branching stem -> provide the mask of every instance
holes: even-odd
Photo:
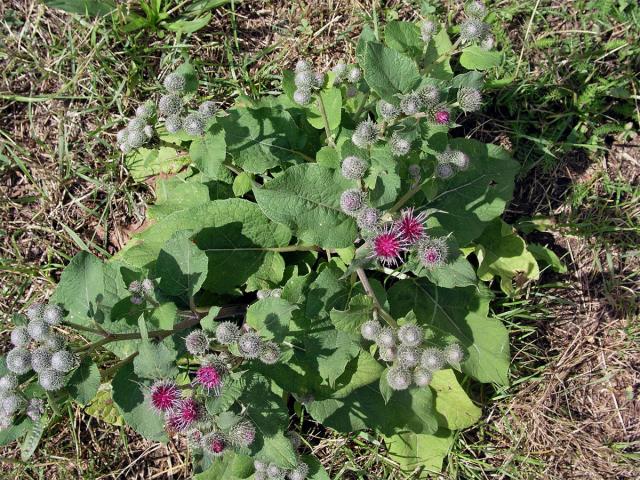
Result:
[[[332,137],[331,130],[329,124],[323,99],[322,98],[321,93],[318,93],[317,98],[317,102],[320,113],[323,120],[325,132],[329,146],[335,148],[336,146]]]
[[[357,268],[356,272],[362,284],[365,291],[370,297],[373,301],[374,308],[383,319],[391,326],[395,328],[398,327],[397,323],[393,318],[382,306],[379,302],[375,293],[371,286],[371,285],[365,272],[362,268]]]

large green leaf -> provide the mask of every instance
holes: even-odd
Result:
[[[419,262],[417,258],[412,258],[408,264],[411,269],[417,276],[421,276],[428,279],[437,286],[446,288],[465,287],[477,284],[477,279],[475,269],[467,259],[463,256],[458,254],[455,258],[451,259],[444,265],[440,267],[432,269],[424,268]]]
[[[430,386],[434,392],[435,404],[435,409],[437,413],[438,424],[443,427],[453,430],[463,429],[475,424],[481,416],[481,410],[473,403],[459,383],[454,372],[450,369],[444,369],[434,373]]]
[[[447,54],[452,51],[453,46],[445,28],[440,28],[438,32],[432,39],[427,46],[427,50],[421,62],[424,67],[424,71],[431,77],[443,80],[450,80],[453,76],[453,72]],[[437,64],[436,60],[441,60]]]
[[[152,220],[157,220],[177,211],[182,210],[200,205],[209,201],[209,188],[204,184],[199,182],[187,181],[172,176],[171,178],[159,180],[156,185],[156,199],[155,204],[148,207],[148,217]]]
[[[195,245],[189,238],[193,232],[188,230],[179,232],[166,242],[160,251],[156,264],[156,272],[160,277],[160,289],[169,295],[190,299],[199,291],[207,276],[208,270],[208,259],[206,254]]]
[[[484,288],[471,287],[450,289],[436,287],[423,278],[413,280],[403,280],[395,284],[389,291],[389,299],[392,315],[397,318],[405,316],[409,311],[413,310],[420,324],[432,329],[438,336],[440,341],[451,341],[457,339],[468,353],[468,357],[462,364],[463,371],[482,382],[494,382],[504,385],[508,383],[508,372],[510,361],[508,332],[498,319],[488,318],[489,304],[491,297],[490,292]]]
[[[287,245],[291,234],[286,227],[271,223],[262,213],[256,204],[242,199],[227,199],[210,202],[197,207],[177,212],[166,217],[135,237],[116,257],[134,266],[152,267],[163,245],[178,230],[192,230],[198,232],[193,239],[198,247],[205,252],[209,260],[208,275],[204,285],[205,289],[222,293],[244,284],[251,278],[257,278],[253,287],[264,284],[267,288],[270,282],[277,284],[282,278],[284,267],[280,254],[269,249]],[[278,257],[281,270],[274,268],[274,257]]]
[[[364,76],[366,81],[370,88],[383,98],[390,100],[398,93],[406,93],[417,87],[421,79],[416,63],[410,58],[394,50],[376,42],[367,42],[364,56]]]
[[[102,384],[97,393],[85,410],[89,415],[111,425],[122,426],[125,424],[124,420],[116,406],[112,398],[112,391],[111,384]]]
[[[178,373],[178,369],[176,364],[177,352],[173,345],[171,339],[166,339],[159,343],[154,343],[148,340],[140,342],[139,353],[134,360],[134,370],[136,375],[143,378],[152,379],[163,379],[175,377]]]
[[[433,434],[418,434],[411,432],[403,432],[390,436],[385,436],[384,440],[387,447],[388,454],[391,459],[397,462],[402,470],[408,473],[421,469],[419,476],[410,477],[423,479],[432,478],[433,474],[440,474],[444,458],[446,457],[453,443],[453,433],[445,428],[441,428]]]
[[[216,124],[206,132],[204,136],[195,139],[190,143],[189,153],[192,160],[203,174],[215,179],[225,180],[230,178],[229,173],[223,164],[226,157],[226,152],[225,131],[218,125]]]
[[[340,126],[342,109],[342,98],[340,89],[333,87],[334,88],[324,89],[319,92],[320,97],[322,98],[329,126],[331,131],[335,130]],[[307,121],[315,128],[320,129],[324,129],[324,121],[319,106],[317,103],[308,107]]]
[[[112,398],[126,422],[130,426],[137,432],[147,439],[161,441],[167,441],[167,437],[164,431],[164,420],[162,416],[155,414],[149,402],[144,393],[144,389],[149,387],[151,381],[142,379],[136,375],[132,364],[128,364],[119,369],[112,381]]]
[[[512,294],[514,290],[512,281],[516,276],[519,283],[529,280],[535,280],[539,278],[539,268],[534,256],[529,252],[523,239],[517,235],[513,227],[498,219],[487,227],[481,236],[477,238],[475,252],[479,260],[478,275],[482,280],[489,281],[495,276],[499,276],[502,290],[508,294]]]
[[[234,162],[244,170],[253,173],[264,173],[269,169],[280,165],[296,157],[297,138],[299,131],[295,123],[288,112],[280,108],[265,108],[256,109],[238,108],[230,110],[228,116],[218,119],[225,129],[227,150],[233,158]]]
[[[217,458],[213,458],[196,454],[195,465],[196,474],[193,480],[242,480],[250,477],[254,471],[253,464],[253,459],[247,455],[240,454],[231,450],[221,457]]]
[[[114,1],[110,0],[44,0],[44,4],[49,7],[59,9],[71,13],[90,16],[101,16],[109,14],[116,9],[116,5]]]
[[[384,40],[387,46],[401,53],[406,54],[415,59],[422,51],[424,44],[420,35],[420,29],[415,23],[399,21],[392,21],[386,24],[384,31]]]
[[[314,164],[301,164],[289,168],[280,176],[268,182],[262,187],[254,188],[255,197],[263,212],[272,220],[286,225],[292,229],[299,238],[306,242],[318,245],[324,248],[343,248],[352,244],[358,232],[353,218],[344,214],[340,207],[340,195],[346,190],[355,186],[355,182],[344,179],[339,171],[330,169]]]
[[[163,174],[171,174],[177,172],[190,163],[189,158],[178,153],[174,148],[166,146],[162,146],[158,148],[150,149],[142,147],[126,157],[125,162],[130,174],[136,181],[140,182],[154,175]]]
[[[100,386],[100,373],[96,364],[92,361],[90,357],[86,357],[72,374],[67,383],[67,388],[72,398],[82,405],[89,403],[96,395]]]
[[[45,429],[49,422],[49,417],[45,412],[38,420],[33,422],[25,437],[20,445],[21,455],[21,460],[25,462],[31,458],[40,442]]]
[[[298,307],[281,298],[271,298],[273,297],[260,300],[249,307],[246,314],[246,323],[255,329],[263,338],[275,340],[277,342],[282,342],[289,332],[289,324],[292,317],[293,311],[298,309]]]
[[[342,310],[332,309],[330,313],[331,320],[336,329],[347,332],[359,335],[361,325],[372,318],[373,304],[371,297],[367,295],[360,295],[355,296],[350,299],[348,310]]]
[[[468,70],[487,70],[491,68],[499,66],[502,61],[503,56],[500,52],[487,50],[475,45],[464,48],[459,60],[461,65]]]
[[[442,182],[439,193],[428,206],[441,211],[433,214],[447,231],[452,232],[459,244],[463,247],[480,235],[489,223],[502,214],[507,203],[512,197],[515,176],[519,168],[518,163],[514,161],[506,151],[494,145],[486,145],[474,140],[464,139],[455,139],[450,142],[451,148],[461,150],[470,157],[470,165],[467,171],[457,173],[453,178]]]

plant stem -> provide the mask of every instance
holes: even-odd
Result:
[[[323,121],[328,144],[335,149],[336,146],[333,140],[325,108],[324,102],[322,98],[321,93],[318,93],[317,98],[318,102],[318,108],[321,114]]]
[[[454,44],[453,44],[451,49],[443,53],[433,62],[425,67],[422,73],[424,75],[430,72],[431,69],[451,56],[456,53],[459,46],[461,42],[461,38],[458,38]]]
[[[389,313],[383,308],[379,302],[375,293],[372,288],[364,270],[361,268],[357,268],[356,272],[367,294],[373,300],[374,308],[387,323],[394,328],[398,327],[397,323]]]
[[[422,182],[417,184],[403,195],[388,211],[389,214],[392,214],[396,212],[418,192],[424,184],[426,182]]]

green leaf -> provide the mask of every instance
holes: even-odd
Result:
[[[112,398],[112,390],[110,384],[103,384],[100,387],[96,395],[91,402],[86,408],[85,411],[91,416],[109,424],[119,426],[124,426],[124,419],[120,414]]]
[[[164,421],[163,417],[154,413],[148,399],[145,398],[143,388],[150,385],[150,381],[144,380],[135,374],[133,364],[128,364],[119,369],[112,381],[112,398],[126,422],[130,426],[137,432],[147,439],[161,441],[167,441],[167,437],[164,431]]]
[[[451,430],[463,429],[474,425],[479,419],[481,415],[481,409],[474,404],[460,385],[454,372],[450,369],[445,369],[434,372],[430,387],[434,391],[435,405],[435,409],[437,413],[438,424]]]
[[[349,303],[349,308],[346,310],[340,310],[332,309],[330,313],[330,317],[333,324],[338,330],[359,335],[361,325],[372,318],[373,303],[371,297],[360,294],[352,297]]]
[[[193,33],[207,26],[211,20],[212,16],[210,12],[200,17],[192,20],[187,20],[182,18],[175,21],[167,25],[167,29],[174,32],[185,33]]]
[[[342,106],[342,97],[340,89],[335,87],[321,90],[319,94],[323,101],[326,114],[330,130],[333,131],[339,128],[341,122]],[[324,122],[320,112],[320,110],[317,103],[308,107],[307,120],[315,129],[324,129]]]
[[[486,50],[476,45],[472,45],[463,49],[459,60],[461,65],[468,70],[487,70],[491,68],[499,66],[502,62],[503,57],[502,53],[494,50]]]
[[[155,204],[149,206],[147,211],[149,219],[154,220],[158,220],[177,211],[186,209],[200,205],[209,201],[209,189],[205,184],[197,182],[183,180],[172,176],[171,178],[158,180],[155,190],[156,196]]]
[[[445,28],[441,27],[438,32],[428,44],[426,53],[421,61],[427,70],[430,77],[442,80],[450,80],[453,76],[453,71],[451,67],[449,57],[445,57],[445,59],[436,64],[435,61],[453,50],[453,46]]]
[[[558,256],[552,250],[547,247],[537,244],[533,243],[527,245],[527,248],[534,258],[550,266],[555,272],[560,273],[567,273],[567,267],[562,262]]]
[[[268,182],[262,188],[254,188],[255,197],[262,211],[272,220],[289,226],[302,241],[326,248],[343,248],[352,244],[357,234],[356,224],[352,218],[343,213],[340,207],[340,195],[346,190],[355,186],[354,182],[344,179],[339,171],[331,170],[316,164],[303,164],[288,168],[282,175]]]
[[[452,149],[458,149],[470,156],[470,166],[466,171],[457,173],[454,177],[441,183],[440,192],[428,206],[441,211],[433,214],[444,228],[453,234],[460,245],[464,246],[480,235],[489,223],[502,214],[507,203],[512,197],[515,176],[519,169],[518,163],[514,161],[506,151],[494,145],[486,145],[473,140],[463,139],[453,139],[450,143]]]
[[[243,172],[236,176],[233,182],[233,192],[236,197],[242,197],[251,190],[253,185],[251,176],[245,172]]]
[[[31,430],[33,422],[28,417],[24,416],[24,417],[17,419],[17,423],[12,424],[9,428],[0,431],[0,445],[4,446],[24,436],[27,432]]]
[[[454,438],[452,432],[443,427],[433,434],[418,434],[411,432],[403,432],[390,436],[383,436],[389,457],[400,465],[401,469],[407,473],[413,472],[417,469],[421,469],[419,476],[411,477],[423,479],[432,478],[433,474],[440,474],[444,460],[450,451]]]
[[[195,245],[190,239],[193,231],[187,230],[177,232],[171,239],[166,242],[160,251],[156,263],[155,273],[160,276],[159,288],[166,294],[187,299],[187,303],[199,291],[207,276],[208,270],[208,259],[206,254]]]
[[[200,458],[200,455],[196,455],[196,470],[201,471],[194,476],[194,480],[241,480],[249,478],[254,471],[253,464],[253,459],[247,455],[240,454],[231,450],[223,456],[218,458],[212,458],[208,457]]]
[[[309,473],[306,480],[331,480],[328,474],[322,465],[315,456],[309,455],[301,455],[301,460],[309,466]]]
[[[72,374],[67,383],[67,388],[72,398],[82,405],[89,403],[96,395],[100,386],[100,373],[96,364],[92,361],[90,357],[86,357]]]
[[[516,277],[520,284],[527,280],[535,280],[539,278],[539,268],[533,255],[529,252],[523,239],[517,235],[511,226],[499,219],[490,224],[476,242],[475,252],[479,260],[478,275],[482,280],[489,281],[495,276],[499,276],[502,290],[508,294],[514,293],[512,280]]]
[[[191,230],[199,232],[192,238],[196,245],[207,254],[209,262],[208,275],[204,285],[205,289],[221,293],[232,291],[236,287],[244,284],[254,276],[262,283],[277,283],[281,282],[284,267],[280,254],[268,249],[288,245],[290,233],[286,227],[272,223],[265,217],[256,204],[242,199],[227,199],[215,201],[170,215],[138,235],[121,251],[113,258],[119,258],[133,266],[152,267],[164,243],[178,230]],[[281,270],[274,268],[274,257],[279,257]]]
[[[398,162],[393,156],[388,145],[382,147],[374,147],[371,151],[371,155],[369,172],[365,180],[365,184],[371,188],[369,195],[369,200],[372,206],[383,209],[389,207],[396,201],[401,185],[401,179],[397,172]]]
[[[190,160],[187,156],[181,155],[172,147],[162,146],[158,148],[150,149],[142,147],[135,150],[132,154],[125,157],[125,163],[132,177],[138,182],[144,181],[149,177],[160,174],[172,174],[177,172],[189,164]]]
[[[200,326],[206,331],[212,334],[214,334],[217,327],[217,323],[215,318],[220,312],[221,308],[216,306],[212,306],[207,314],[200,322]]]
[[[297,138],[300,134],[299,130],[289,113],[281,108],[261,108],[257,109],[241,108],[234,108],[228,112],[229,116],[218,119],[225,129],[227,150],[233,158],[234,163],[246,171],[252,173],[265,173],[268,169],[278,166],[296,157]]]
[[[143,378],[152,379],[163,379],[175,377],[178,373],[178,369],[176,364],[177,354],[176,350],[168,344],[169,340],[167,339],[159,343],[153,343],[147,340],[140,343],[138,356],[134,360],[134,370],[136,375]]]
[[[498,319],[488,317],[491,294],[485,287],[473,287],[449,289],[434,286],[424,279],[398,281],[388,292],[392,315],[397,318],[405,316],[410,310],[414,311],[419,323],[431,329],[439,336],[441,341],[459,341],[467,352],[469,357],[462,363],[462,371],[482,382],[493,382],[503,385],[508,384],[508,371],[510,363],[508,332]]]
[[[394,95],[400,93],[406,93],[416,88],[421,79],[416,63],[412,59],[378,43],[372,42],[368,42],[365,49],[363,66],[364,70],[364,78],[371,89],[383,98],[390,101]]]
[[[210,415],[216,415],[226,411],[241,397],[246,386],[246,383],[240,374],[232,373],[225,382],[225,383],[220,395],[207,397],[206,402],[206,409]]]
[[[340,156],[334,147],[324,146],[316,153],[316,162],[320,165],[327,168],[334,169],[340,168],[341,162]]]
[[[293,312],[299,308],[290,304],[287,300],[280,298],[271,298],[273,297],[260,300],[249,307],[246,314],[246,323],[255,329],[263,338],[273,340],[276,342],[282,342],[289,332],[289,325]]]
[[[399,21],[391,21],[385,26],[384,33],[384,40],[387,46],[401,53],[414,58],[421,54],[424,44],[420,35],[420,28],[414,23]]]
[[[416,258],[410,264],[415,274],[426,278],[437,286],[445,288],[465,287],[477,284],[477,279],[475,269],[465,257],[459,254],[443,266],[435,269],[429,269],[422,267]]]
[[[71,13],[90,16],[103,16],[110,13],[116,9],[116,4],[111,0],[44,0],[44,4],[48,7],[55,8]]]
[[[49,418],[45,412],[38,421],[32,423],[23,441],[20,446],[21,454],[21,460],[25,461],[29,460],[35,451],[42,437],[45,428],[48,424]]]
[[[189,148],[189,155],[200,171],[211,178],[227,181],[231,180],[231,175],[223,164],[226,157],[226,149],[225,132],[219,125],[215,124],[204,135],[193,140]]]

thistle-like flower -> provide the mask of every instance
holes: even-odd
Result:
[[[254,359],[259,357],[262,350],[263,344],[262,340],[260,336],[251,332],[249,332],[242,335],[238,340],[238,349],[241,355],[246,358],[250,359]]]
[[[364,205],[365,197],[364,193],[356,189],[350,189],[343,192],[341,196],[340,202],[341,208],[344,213],[348,215],[355,216],[362,209]]]
[[[215,431],[210,433],[203,438],[203,447],[210,455],[215,456],[222,456],[226,451],[228,447],[228,442],[227,438],[223,433],[218,431]]]
[[[42,319],[42,317],[44,309],[44,305],[40,303],[34,303],[25,311],[26,315],[29,319],[30,320],[38,320]]]
[[[432,20],[426,19],[421,23],[420,28],[422,40],[426,43],[428,43],[436,32],[437,28],[436,24]]]
[[[145,119],[140,117],[135,117],[131,119],[130,119],[127,126],[127,131],[128,129],[129,134],[140,131],[147,125],[147,123]]]
[[[467,16],[481,20],[485,18],[487,14],[487,9],[483,2],[477,0],[473,0],[466,4],[464,11]]]
[[[32,368],[36,373],[40,373],[53,367],[51,365],[52,354],[49,350],[44,347],[38,347],[32,352],[31,359]]]
[[[375,208],[365,207],[358,214],[356,218],[357,224],[359,228],[365,230],[372,231],[376,230],[379,224],[381,216],[381,212]]]
[[[259,357],[260,361],[268,365],[276,364],[280,358],[281,353],[279,346],[274,342],[270,341],[264,343]]]
[[[44,389],[48,391],[56,391],[60,389],[64,386],[64,378],[63,374],[53,369],[49,369],[42,372],[38,374],[38,382],[42,387]]]
[[[116,137],[117,142],[119,145],[123,145],[127,142],[128,134],[128,130],[125,128],[117,132]]]
[[[455,172],[454,168],[453,168],[452,164],[448,163],[438,163],[435,168],[435,173],[438,178],[443,179],[448,179],[454,176]]]
[[[347,79],[348,82],[353,84],[357,83],[361,80],[362,74],[361,69],[355,66],[352,66],[349,70],[348,74]]]
[[[155,107],[152,103],[148,102],[138,106],[135,113],[137,117],[147,120],[154,116],[155,111]]]
[[[458,90],[457,97],[458,103],[461,109],[465,112],[473,112],[479,110],[482,104],[482,96],[480,90],[473,88],[463,87]]]
[[[245,448],[250,446],[254,442],[256,434],[256,430],[254,425],[249,421],[241,421],[232,427],[229,433],[229,439],[233,445],[241,448]]]
[[[377,140],[379,132],[379,127],[376,123],[371,120],[365,120],[358,124],[355,131],[352,136],[352,142],[357,146],[361,148],[365,148],[369,146],[374,144]]]
[[[180,405],[181,400],[181,395],[180,390],[174,381],[170,380],[158,380],[151,386],[149,396],[151,406],[159,413],[166,413],[173,410]]]
[[[161,115],[168,117],[175,115],[177,115],[181,112],[183,105],[182,99],[177,95],[173,94],[169,94],[161,97],[158,104],[158,109]]]
[[[303,88],[298,88],[294,93],[294,101],[300,105],[306,106],[312,101],[313,96],[310,90]]]
[[[12,372],[18,375],[21,375],[30,371],[31,369],[31,355],[29,351],[23,348],[14,348],[7,354],[6,359],[6,364],[8,369]]]
[[[43,319],[45,323],[55,326],[60,324],[62,320],[63,316],[63,312],[62,308],[58,305],[54,304],[49,304],[44,308],[43,315]]]
[[[388,369],[386,377],[388,385],[394,390],[400,391],[401,390],[406,390],[411,384],[412,380],[412,376],[410,371],[404,368],[396,366]]]
[[[387,223],[370,241],[372,251],[371,256],[383,265],[389,267],[395,267],[402,259],[401,255],[405,250],[407,245],[402,236],[401,232],[394,223]]]
[[[396,223],[397,228],[399,231],[403,242],[409,245],[413,245],[423,238],[424,238],[426,230],[424,224],[427,218],[427,214],[424,211],[416,215],[413,207],[401,210],[401,218]]]
[[[420,363],[422,367],[430,371],[436,371],[441,369],[444,365],[445,361],[441,349],[431,347],[423,350]]]
[[[65,341],[64,337],[56,333],[51,332],[41,341],[42,345],[50,351],[55,352],[60,350],[64,348],[66,342]]]
[[[165,88],[168,92],[176,94],[184,92],[186,85],[186,78],[182,75],[178,73],[174,72],[166,76],[164,80],[163,84]]]
[[[460,170],[464,171],[468,168],[470,161],[468,156],[464,152],[457,150],[455,150],[450,152],[449,158],[449,162],[454,165]]]
[[[183,125],[182,119],[179,114],[173,114],[175,115],[170,115],[166,117],[165,122],[165,128],[169,134],[175,134],[179,132],[182,128],[182,123]]]
[[[287,476],[288,480],[306,480],[308,476],[309,472],[309,466],[305,463],[301,462],[292,470],[288,472]]]
[[[488,31],[488,25],[483,22],[483,21],[476,18],[469,18],[463,22],[460,27],[460,38],[463,43],[467,43],[478,40],[485,36]]]
[[[239,337],[240,333],[240,329],[235,323],[226,321],[228,322],[221,322],[216,328],[215,336],[218,342],[223,345],[228,345],[236,342]]]
[[[205,101],[199,106],[198,111],[199,115],[204,119],[208,119],[214,116],[219,109],[213,101]]]
[[[369,320],[362,324],[360,331],[363,338],[370,341],[375,341],[377,338],[379,333],[382,328],[381,324],[376,320]]]
[[[311,64],[307,61],[303,59],[299,59],[296,64],[295,69],[296,72],[305,71],[311,70],[312,68]]]
[[[390,348],[382,347],[379,350],[379,354],[381,359],[386,362],[392,362],[396,360],[397,358],[398,349],[394,346],[395,347],[388,347]]]
[[[315,86],[315,75],[313,71],[309,70],[301,70],[296,72],[294,79],[294,83],[298,89],[303,89],[308,90]]]
[[[445,237],[432,238],[428,237],[419,243],[418,248],[418,256],[421,263],[425,268],[429,269],[440,268],[446,264],[449,251],[448,245]]]
[[[411,146],[411,142],[405,138],[402,137],[398,132],[394,132],[391,137],[389,143],[392,155],[398,157],[403,156],[409,153]]]
[[[186,116],[183,121],[183,128],[187,134],[194,136],[200,136],[204,134],[205,122],[203,118],[197,113],[193,113]]]
[[[67,373],[75,367],[76,361],[76,356],[68,350],[60,350],[53,353],[51,357],[51,368],[55,370],[63,373]]]
[[[267,468],[266,473],[269,479],[275,479],[280,480],[285,478],[286,471],[274,463],[271,463]]]
[[[421,350],[416,347],[412,347],[405,345],[401,345],[398,347],[397,356],[398,364],[403,368],[412,368],[418,365],[420,361],[421,357]]]
[[[150,125],[148,125],[143,128],[143,132],[147,139],[147,140],[151,140],[153,137],[155,132],[152,126]]]
[[[495,40],[494,36],[490,33],[487,33],[483,38],[480,45],[482,49],[487,50],[487,51],[492,50],[495,44]]]
[[[148,139],[143,130],[133,130],[129,131],[127,140],[127,144],[133,149],[138,148],[144,145],[148,140]]]
[[[325,74],[321,72],[315,72],[314,74],[314,78],[312,87],[317,89],[321,89],[324,85],[325,81]]]
[[[384,327],[379,330],[378,334],[375,339],[376,344],[381,347],[388,348],[392,348],[396,346],[396,336],[394,330],[390,327]]]
[[[346,64],[341,60],[334,66],[332,70],[335,75],[336,83],[338,83],[343,82],[346,78],[348,70],[348,68]]]
[[[368,168],[368,163],[356,156],[347,156],[343,161],[341,170],[342,176],[348,179],[354,180],[358,180],[362,178],[365,174]]]
[[[413,372],[413,382],[419,387],[425,387],[429,385],[432,379],[432,373],[426,369],[421,367],[417,367]]]
[[[10,336],[12,344],[16,347],[23,347],[29,344],[31,338],[25,326],[16,326],[12,331]]]
[[[44,400],[34,398],[30,400],[26,410],[26,414],[29,418],[35,422],[39,420],[44,412],[45,407]]]
[[[433,120],[436,124],[441,125],[445,125],[449,124],[450,120],[450,113],[447,107],[442,106],[434,112],[433,116]]]
[[[187,398],[179,401],[177,405],[170,411],[167,417],[167,423],[172,430],[181,432],[190,428],[203,417],[204,409],[202,405],[192,398]]]
[[[432,108],[440,102],[441,97],[441,93],[439,89],[434,85],[426,85],[418,91],[418,95],[420,99],[423,106],[428,108]]]
[[[26,401],[23,397],[16,394],[9,394],[4,397],[1,404],[3,412],[8,415],[12,415],[18,411],[26,407]]]
[[[415,324],[405,324],[398,329],[398,338],[402,345],[405,345],[411,347],[418,347],[422,342],[424,338],[424,330],[419,326]]]
[[[411,92],[403,97],[400,102],[400,107],[402,111],[405,115],[411,116],[416,114],[421,111],[422,104],[420,96],[415,92]]]
[[[464,352],[459,344],[451,344],[445,348],[443,352],[445,360],[448,364],[455,366],[459,365],[463,361],[465,356]]]
[[[207,335],[201,330],[193,330],[185,339],[185,345],[188,352],[192,355],[196,356],[203,355],[207,350],[209,346],[209,339]]]
[[[6,374],[0,378],[0,392],[10,392],[15,390],[19,386],[19,381],[16,375],[10,374]]]
[[[259,459],[255,459],[254,462],[254,469],[258,472],[266,472],[266,471],[268,467],[268,463],[264,461]]]
[[[203,387],[208,392],[213,391],[215,395],[219,395],[223,384],[223,378],[225,371],[219,365],[211,364],[203,364],[196,372],[194,383]]]
[[[386,120],[391,120],[395,118],[400,114],[400,110],[394,105],[384,100],[380,100],[378,103],[378,109],[382,117]]]

